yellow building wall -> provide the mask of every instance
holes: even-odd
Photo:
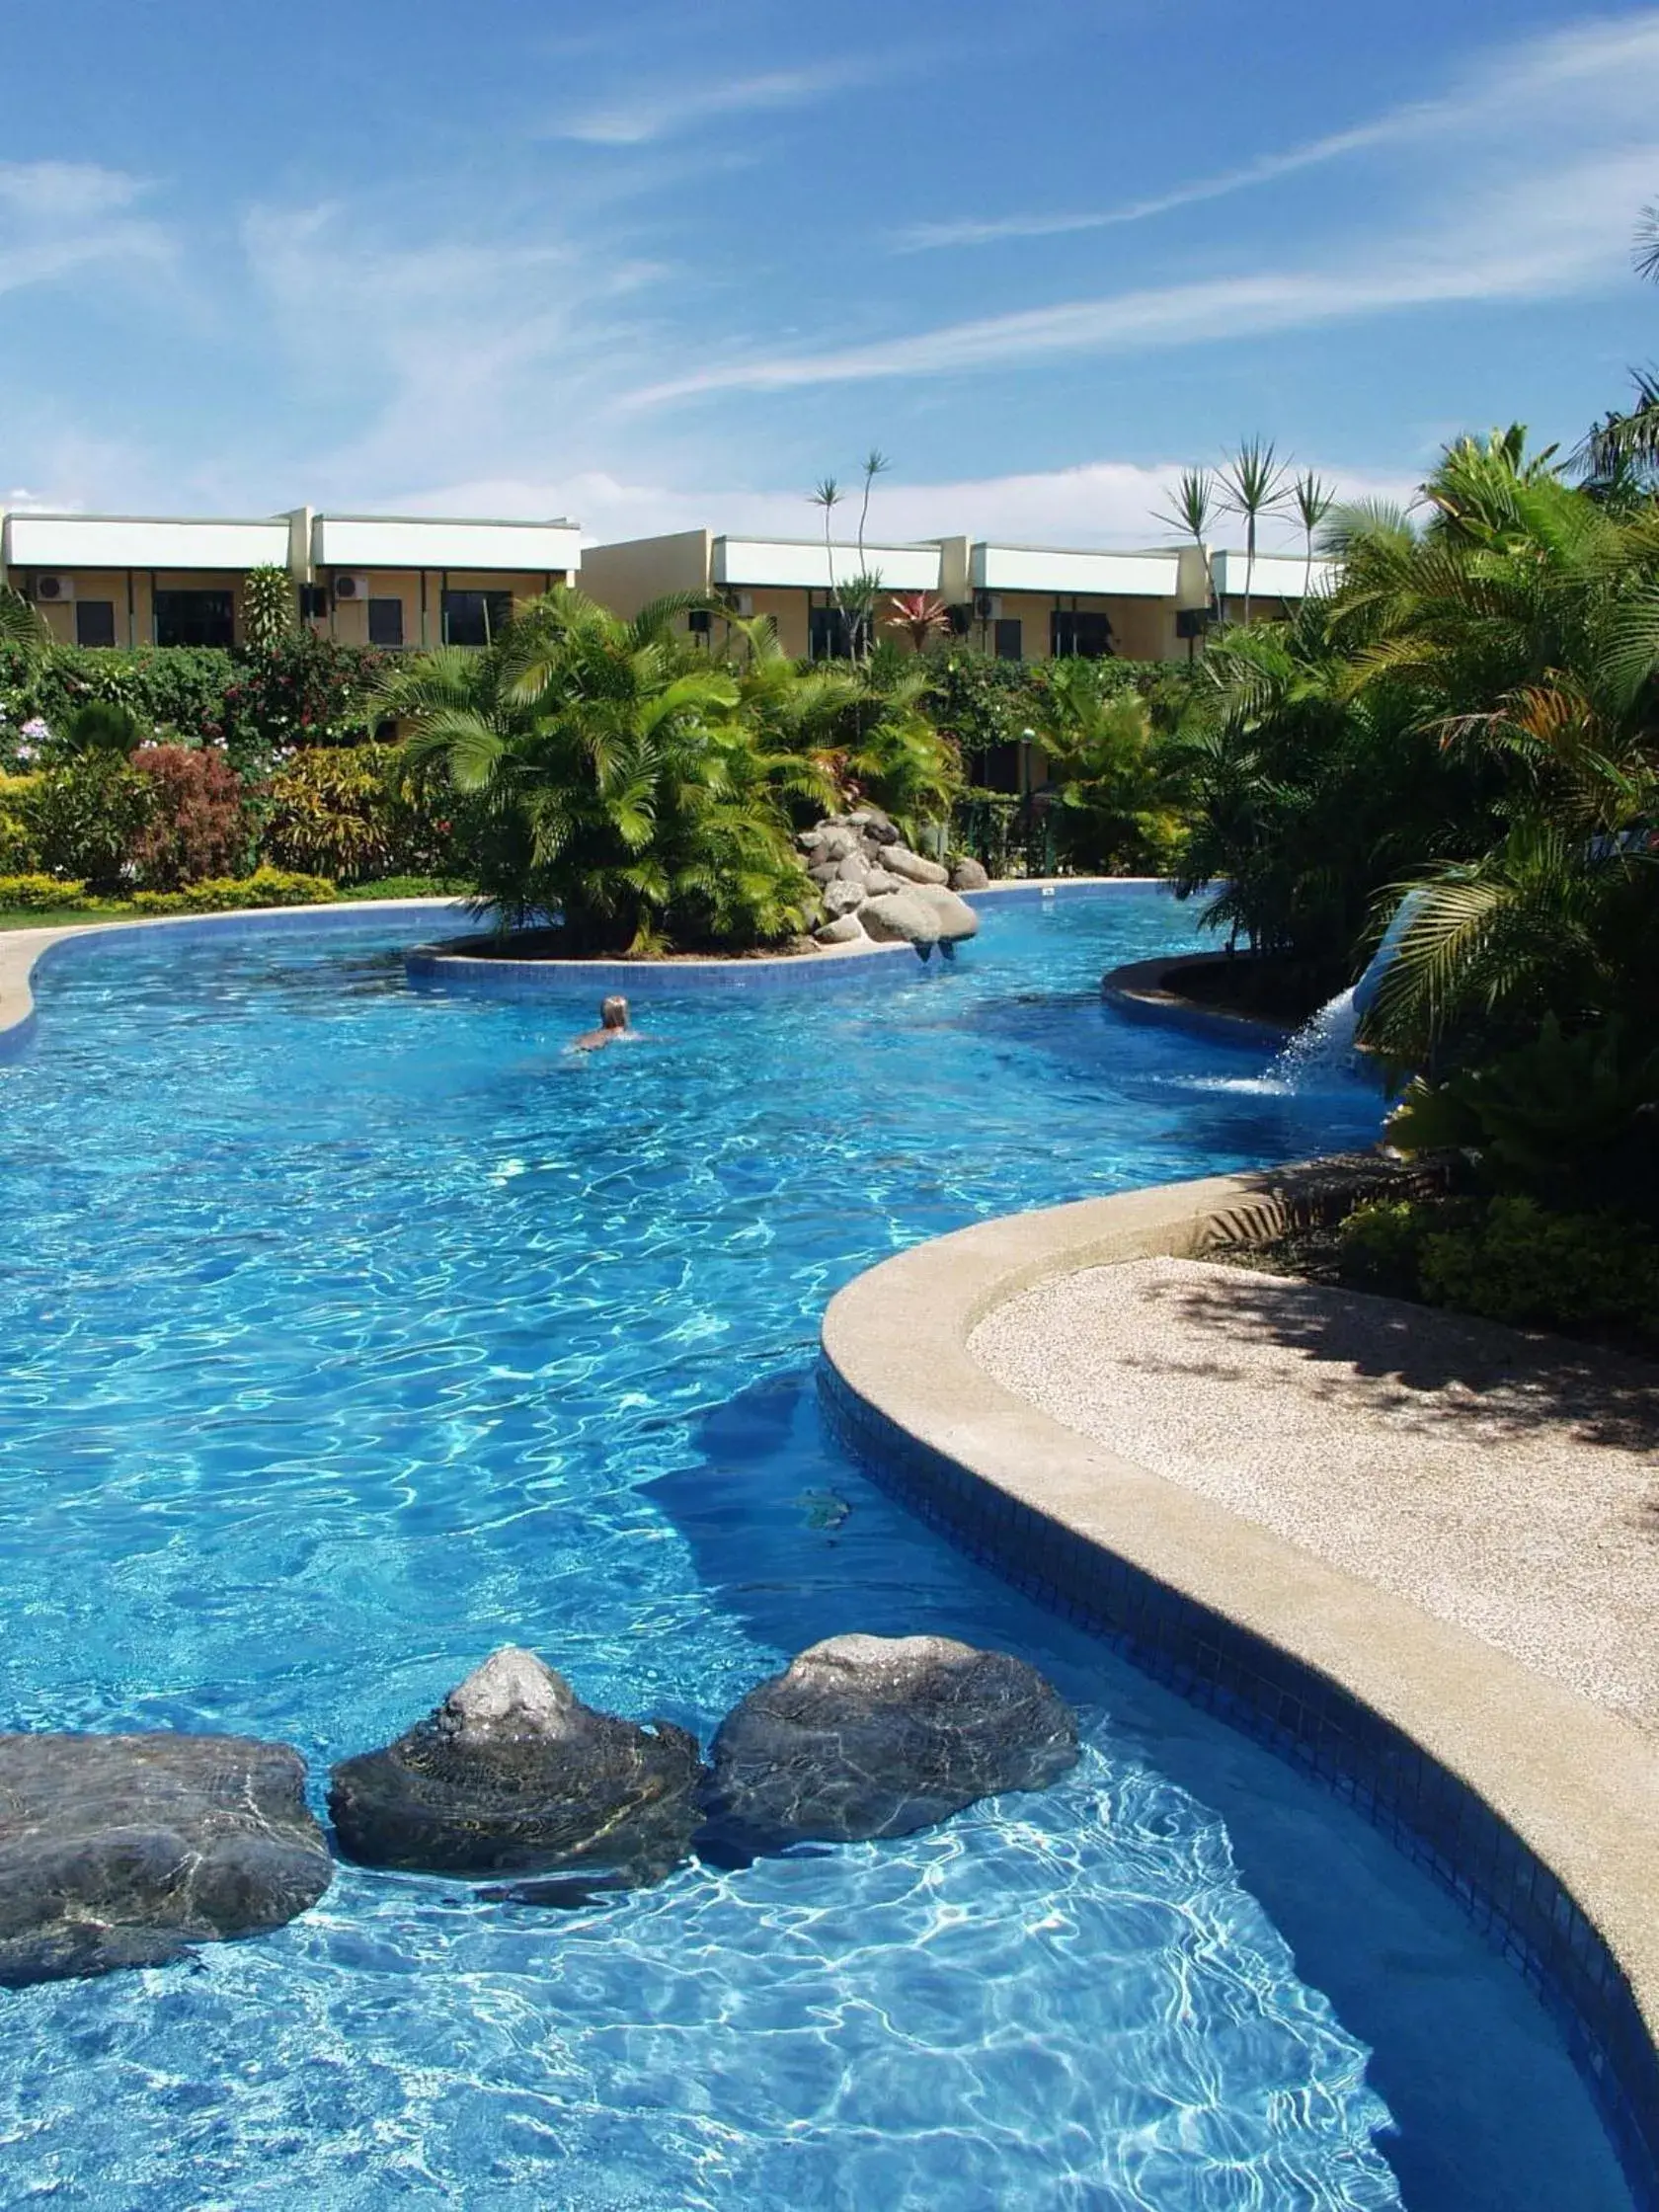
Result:
[[[1002,620],[1018,619],[1022,624],[1021,659],[1038,662],[1050,658],[1051,618],[1056,608],[1075,606],[1078,611],[1104,611],[1110,620],[1117,656],[1138,661],[1177,658],[1174,602],[1159,599],[1081,594],[1062,597],[1055,594],[1002,592],[994,594],[1000,604]],[[994,650],[995,619],[975,620],[970,633],[971,642],[988,652]]]
[[[79,570],[59,572],[72,578],[75,600],[37,605],[54,641],[73,646],[77,637],[76,605],[85,600],[108,600],[114,604],[117,648],[149,646],[154,642],[152,590],[228,590],[232,592],[234,635],[238,642],[243,637],[244,580],[240,573],[216,571]],[[20,572],[17,581],[20,588],[27,587],[28,578]]]
[[[329,590],[329,612],[312,625],[341,644],[359,646],[368,645],[368,598],[396,598],[402,603],[404,648],[417,650],[441,644],[442,590],[510,591],[515,606],[542,595],[549,587],[549,572],[371,571],[325,569],[318,571],[318,582]],[[363,598],[336,603],[333,592],[334,577],[341,573],[364,576],[369,590]],[[554,585],[569,582],[569,572],[553,571],[550,578]]]
[[[712,532],[701,529],[586,548],[582,551],[581,589],[601,605],[630,621],[652,600],[676,592],[707,592],[711,588]]]

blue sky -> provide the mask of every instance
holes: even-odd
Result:
[[[988,533],[1031,543],[1144,542],[1173,471],[1259,433],[1354,491],[1411,486],[1449,434],[1514,418],[1568,445],[1659,349],[1659,291],[1632,276],[1629,238],[1642,202],[1659,197],[1659,8],[1603,12],[1537,0],[1396,0],[1373,9],[1302,0],[1025,0],[905,12],[848,0],[832,11],[735,0],[575,7],[387,0],[292,11],[191,0],[76,0],[52,10],[0,0],[8,119],[0,177],[0,500],[132,512],[263,513],[286,506],[574,516],[604,538],[699,523],[811,535],[810,486],[879,444],[895,461],[874,510],[881,534]]]

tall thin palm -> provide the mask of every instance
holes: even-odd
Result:
[[[823,510],[829,592],[836,606],[841,605],[836,585],[832,536],[832,514],[843,498],[837,481],[832,475],[822,479],[811,496],[811,502]]]
[[[1245,624],[1251,620],[1253,581],[1259,522],[1283,504],[1285,467],[1278,461],[1273,443],[1254,438],[1244,442],[1220,472],[1222,510],[1237,514],[1246,525]]]
[[[1335,506],[1336,488],[1310,469],[1298,475],[1291,486],[1290,496],[1293,507],[1304,529],[1305,546],[1304,598],[1311,593],[1311,573],[1316,533]]]
[[[1157,513],[1154,518],[1166,521],[1179,532],[1191,537],[1198,551],[1203,568],[1206,607],[1214,602],[1214,582],[1208,541],[1212,523],[1218,511],[1218,492],[1215,478],[1209,470],[1189,468],[1181,472],[1168,508]]]

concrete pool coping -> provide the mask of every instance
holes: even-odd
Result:
[[[34,1021],[35,1005],[32,984],[34,971],[46,954],[65,942],[115,934],[168,930],[207,934],[232,933],[235,925],[297,924],[305,920],[337,922],[343,917],[399,912],[460,912],[463,903],[449,897],[343,901],[301,906],[249,908],[210,913],[119,917],[35,929],[0,930],[0,1041],[14,1041]]]
[[[874,1474],[1006,1578],[1116,1640],[1131,1658],[1321,1776],[1453,1889],[1562,2020],[1643,2205],[1659,2203],[1659,1742],[1496,1648],[1058,1422],[993,1381],[967,1350],[974,1326],[1013,1297],[1079,1269],[1155,1256],[1195,1257],[1232,1241],[1265,1239],[1341,1203],[1330,1167],[1309,1166],[1170,1185],[989,1221],[903,1252],[856,1278],[832,1300],[823,1323],[824,1392],[831,1424]]]
[[[1174,988],[1182,970],[1218,965],[1229,957],[1224,952],[1162,956],[1114,968],[1103,975],[1100,988],[1104,1001],[1129,1018],[1162,1022],[1196,1034],[1278,1047],[1292,1033],[1295,1024],[1202,1004]]]

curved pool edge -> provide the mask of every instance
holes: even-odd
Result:
[[[1125,964],[1107,971],[1100,980],[1101,996],[1114,1010],[1133,1019],[1155,1022],[1206,1037],[1278,1047],[1291,1035],[1295,1024],[1201,1005],[1170,987],[1179,971],[1199,963],[1225,958],[1224,954],[1187,953]]]
[[[36,1024],[33,975],[46,955],[62,944],[88,939],[161,930],[187,934],[225,934],[308,921],[339,925],[346,919],[392,913],[458,913],[464,911],[464,901],[443,897],[408,899],[344,901],[302,906],[251,908],[215,913],[124,917],[33,930],[0,931],[0,1056],[27,1037]]]
[[[1153,1256],[1196,1256],[1226,1242],[1281,1232],[1322,1202],[1319,1162],[1306,1167],[1176,1184],[988,1221],[902,1252],[852,1280],[830,1303],[823,1322],[820,1384],[832,1429],[877,1479],[972,1554],[1044,1604],[1113,1641],[1128,1659],[1319,1778],[1449,1888],[1553,2012],[1594,2094],[1642,2212],[1659,2204],[1659,1746],[1630,1725],[1477,1639],[1061,1425],[992,1381],[966,1349],[972,1328],[1007,1299],[1080,1268]]]
[[[857,941],[805,953],[651,960],[616,958],[519,960],[467,954],[464,939],[413,947],[404,958],[407,977],[418,988],[485,997],[532,998],[613,988],[652,998],[707,988],[750,992],[862,983],[902,983],[915,975],[916,950],[907,942]],[[1087,894],[1167,888],[1166,878],[1074,877],[1009,880],[960,895],[975,908],[1049,903]]]

